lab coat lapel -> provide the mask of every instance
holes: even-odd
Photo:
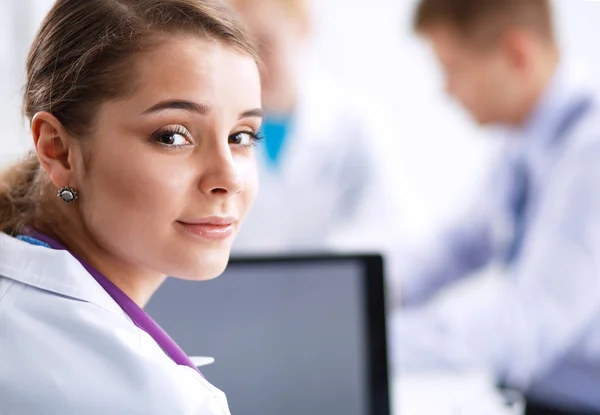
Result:
[[[112,312],[127,316],[118,305],[109,295],[69,252],[32,245],[0,232],[0,275],[26,285],[68,297],[92,303]]]

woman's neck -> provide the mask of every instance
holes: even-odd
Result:
[[[84,228],[78,224],[65,222],[64,226],[51,226],[38,223],[34,226],[35,230],[61,242],[75,255],[83,260],[103,275],[121,290],[139,306],[143,308],[148,302],[154,293],[166,279],[166,275],[134,266],[101,248]]]

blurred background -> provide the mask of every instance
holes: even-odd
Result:
[[[359,103],[379,125],[379,134],[370,136],[375,141],[363,144],[381,149],[378,163],[384,176],[393,217],[399,240],[410,241],[410,245],[420,245],[434,238],[441,225],[461,213],[473,198],[481,183],[498,156],[502,142],[494,137],[496,132],[478,127],[462,109],[445,94],[443,77],[427,45],[415,35],[411,27],[416,0],[313,0],[311,36],[306,65],[335,79],[338,88]],[[37,28],[54,0],[0,0],[0,122],[3,126],[0,153],[0,165],[6,164],[22,155],[29,148],[31,140],[20,110],[26,55]],[[592,88],[600,90],[600,54],[597,43],[600,38],[600,1],[572,0],[554,0],[556,24],[565,60],[574,66],[576,76],[592,80]],[[408,385],[409,395],[403,402],[410,402],[410,396],[427,399],[428,393],[438,380],[429,379]],[[457,394],[456,390],[448,387],[454,380],[443,383],[447,395]],[[478,387],[468,383],[471,393]]]
[[[378,137],[388,159],[382,162],[395,187],[389,194],[395,199],[403,230],[413,239],[426,239],[436,227],[463,206],[493,158],[496,142],[485,138],[486,133],[472,124],[467,115],[444,94],[441,75],[428,49],[411,31],[411,18],[416,2],[412,0],[315,0],[313,5],[314,23],[309,62],[334,77],[340,86],[355,94],[377,112],[390,119],[386,124],[388,132]],[[31,143],[20,114],[21,93],[24,82],[24,65],[28,48],[38,26],[53,2],[49,0],[2,0],[0,20],[0,122],[4,126],[0,162],[10,160],[22,153]],[[566,54],[581,62],[581,73],[600,73],[600,53],[596,52],[600,29],[600,6],[599,2],[580,0],[555,0],[556,16],[562,43]]]

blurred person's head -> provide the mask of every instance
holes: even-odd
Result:
[[[303,50],[309,36],[310,28],[310,14],[308,0],[228,0],[240,15],[259,45],[259,51],[262,65],[261,70],[263,105],[267,111],[277,114],[286,114],[292,111],[296,104],[298,89],[298,78]]]
[[[520,125],[525,121],[545,90],[558,65],[559,55],[554,29],[550,0],[421,0],[416,13],[414,25],[417,32],[430,41],[444,72],[447,92],[464,106],[480,124],[498,123]]]
[[[258,186],[253,144],[261,122],[260,80],[255,51],[234,14],[217,0],[58,0],[47,16],[34,40],[28,59],[24,111],[30,121],[36,154],[0,176],[0,231],[15,235],[28,226],[56,237],[102,272],[119,280],[114,282],[141,303],[149,298],[148,281],[162,281],[166,275],[189,279],[208,279],[220,275],[227,263],[233,238],[254,200]],[[69,204],[57,197],[57,191],[66,186],[78,192],[78,199]]]

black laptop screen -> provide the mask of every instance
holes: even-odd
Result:
[[[187,282],[171,279],[158,291],[146,309],[190,356],[214,356],[215,364],[201,368],[208,379],[227,394],[231,412],[237,415],[285,414],[290,415],[372,415],[372,374],[369,338],[371,319],[369,307],[367,261],[359,258],[339,258],[327,260],[293,259],[277,261],[233,261],[223,276],[207,282]]]

